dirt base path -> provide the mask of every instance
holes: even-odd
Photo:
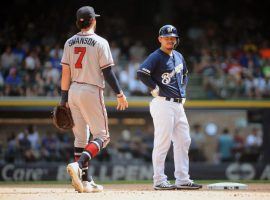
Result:
[[[101,193],[78,193],[69,185],[62,185],[54,184],[56,185],[34,184],[28,184],[26,185],[4,185],[0,186],[0,200],[46,200],[50,199],[55,200],[85,200],[89,199],[94,200],[133,200],[137,199],[144,200],[172,200],[176,199],[187,200],[232,200],[270,200],[270,184],[248,184],[248,190],[224,190],[220,191],[214,190],[208,190],[204,184],[203,189],[194,191],[188,190],[162,191],[154,191],[151,184],[126,184],[104,185],[105,190]]]

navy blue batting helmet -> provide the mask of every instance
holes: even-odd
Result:
[[[177,30],[174,26],[170,25],[165,25],[161,27],[159,31],[159,36],[162,37],[179,37]]]

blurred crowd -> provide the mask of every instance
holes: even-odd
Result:
[[[196,74],[203,78],[203,86],[208,98],[212,99],[219,98],[225,99],[228,98],[270,98],[270,49],[266,40],[261,47],[253,43],[246,43],[240,48],[233,46],[223,51],[219,46],[208,48],[205,47],[199,50],[199,55],[187,55],[190,65],[190,74]],[[50,48],[46,48],[46,51],[39,46],[31,49],[28,44],[17,43],[16,47],[7,46],[1,55],[0,88],[0,96],[59,96],[60,87],[61,67],[60,63],[63,52],[63,50],[60,44],[56,44]],[[136,71],[146,55],[147,50],[141,41],[136,41],[128,50],[128,56],[123,54],[123,50],[119,47],[115,41],[111,41],[111,50],[116,65],[115,70],[121,85],[128,95],[133,96],[141,96],[148,95],[148,88],[139,81],[136,76]],[[109,96],[113,95],[108,86],[105,94]]]
[[[9,163],[42,162],[71,162],[74,158],[73,145],[74,139],[72,134],[68,133],[50,132],[40,133],[37,127],[29,124],[24,131],[18,133],[12,132],[6,136],[6,141],[0,142],[0,160]],[[151,154],[153,146],[153,131],[152,126],[150,126],[144,130],[138,129],[132,131],[125,129],[116,139],[111,141],[109,146],[99,153],[96,160],[100,162],[104,162],[108,161],[117,163],[121,162],[125,162],[132,159],[135,162],[151,162]]]
[[[192,1],[173,1],[173,9],[179,8],[183,12],[174,12],[174,19],[169,21],[178,28],[180,35],[180,43],[178,50],[182,52],[187,62],[190,75],[195,74],[202,78],[202,89],[208,99],[244,98],[270,98],[270,46],[268,36],[268,29],[262,31],[266,22],[262,19],[258,24],[258,14],[249,12],[252,2],[245,0],[247,6],[241,7],[241,13],[225,13],[220,4],[213,2],[196,2]],[[29,8],[25,5],[25,11],[22,18],[19,10],[13,18],[6,18],[6,23],[1,23],[0,38],[0,96],[59,96],[61,69],[60,62],[63,52],[63,47],[65,40],[77,32],[74,21],[74,16],[66,13],[74,13],[74,5],[70,2],[63,9],[61,1],[49,4],[45,14],[42,10],[42,5],[38,0],[35,4],[36,11],[26,12]],[[165,23],[160,12],[153,15],[149,14],[149,20],[143,20],[130,14],[131,10],[125,9],[121,15],[104,7],[102,18],[98,20],[97,33],[106,38],[110,43],[112,54],[116,65],[114,69],[127,95],[136,96],[149,95],[148,90],[136,77],[136,71],[141,63],[149,53],[158,47],[157,37],[159,27]],[[65,16],[66,24],[62,22],[59,12]],[[105,94],[111,96],[111,90],[107,87]],[[228,5],[238,5],[238,3],[229,1]],[[131,5],[140,6],[132,1]],[[16,17],[20,17],[19,23]],[[140,35],[136,32],[140,29]]]
[[[191,55],[190,59],[192,63],[191,66],[194,74],[201,76],[203,80],[203,87],[206,93],[207,98],[211,99],[248,98],[254,99],[269,98],[270,96],[270,47],[267,39],[263,39],[259,42],[257,42],[250,40],[239,41],[232,44],[228,43],[222,45],[218,42],[219,38],[217,35],[217,38],[213,38],[213,42],[199,49],[198,55]],[[207,37],[207,35],[200,35],[204,32],[203,29],[194,29],[189,37],[193,38],[193,34],[197,35],[199,33],[200,37]],[[204,41],[211,41],[210,37],[209,39]],[[213,29],[212,32],[216,32]],[[197,43],[196,40],[193,42]]]
[[[240,161],[241,162],[256,162],[262,160],[262,134],[259,128],[252,128],[250,132],[244,134],[237,129],[233,132],[230,132],[229,129],[225,128],[214,136],[210,136],[205,132],[200,124],[194,124],[191,129],[191,144],[189,154],[191,162],[203,162],[216,163]],[[28,125],[24,131],[17,133],[13,132],[7,136],[5,145],[0,145],[0,156],[2,161],[9,163],[42,162],[69,162],[73,160],[73,136],[69,133],[64,133],[52,132],[40,133],[36,127],[32,125]],[[111,141],[109,146],[99,153],[96,160],[97,162],[125,163],[130,161],[139,163],[152,162],[153,136],[153,127],[151,124],[142,128],[130,129],[127,127],[118,134],[113,134],[115,137]],[[167,160],[173,162],[173,148],[171,148],[167,156]]]
[[[225,127],[221,132],[214,135],[209,135],[205,132],[200,124],[194,124],[191,131],[191,138],[192,140],[189,153],[191,161],[205,161],[214,163],[231,162],[235,161],[244,162],[256,162],[262,159],[261,155],[262,151],[262,133],[260,129],[256,127],[252,128],[251,131],[244,133],[240,129],[230,130]]]
[[[39,133],[36,127],[32,125],[28,125],[24,131],[17,133],[13,132],[8,135],[5,148],[3,146],[2,155],[7,163],[13,163],[28,162],[45,161],[69,161],[73,156],[73,138],[71,138],[69,134],[57,133],[48,132],[43,134]]]

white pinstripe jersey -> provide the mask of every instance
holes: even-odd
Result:
[[[96,34],[84,34],[78,33],[67,40],[64,47],[64,51],[61,63],[69,66],[71,71],[71,81],[76,82],[85,83],[98,86],[98,87],[103,88],[105,87],[105,83],[103,75],[101,70],[109,66],[114,65],[109,45],[107,40],[101,37]]]

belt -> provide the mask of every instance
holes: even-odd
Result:
[[[184,103],[185,99],[186,98],[176,98],[164,97],[158,96],[158,98],[163,99],[167,101],[179,103]]]
[[[75,83],[85,85],[99,87],[97,88],[104,89],[100,87],[100,86],[88,83],[84,82],[73,81],[72,83]]]
[[[90,85],[88,83],[82,82],[73,81],[72,83],[83,84],[87,84]]]

